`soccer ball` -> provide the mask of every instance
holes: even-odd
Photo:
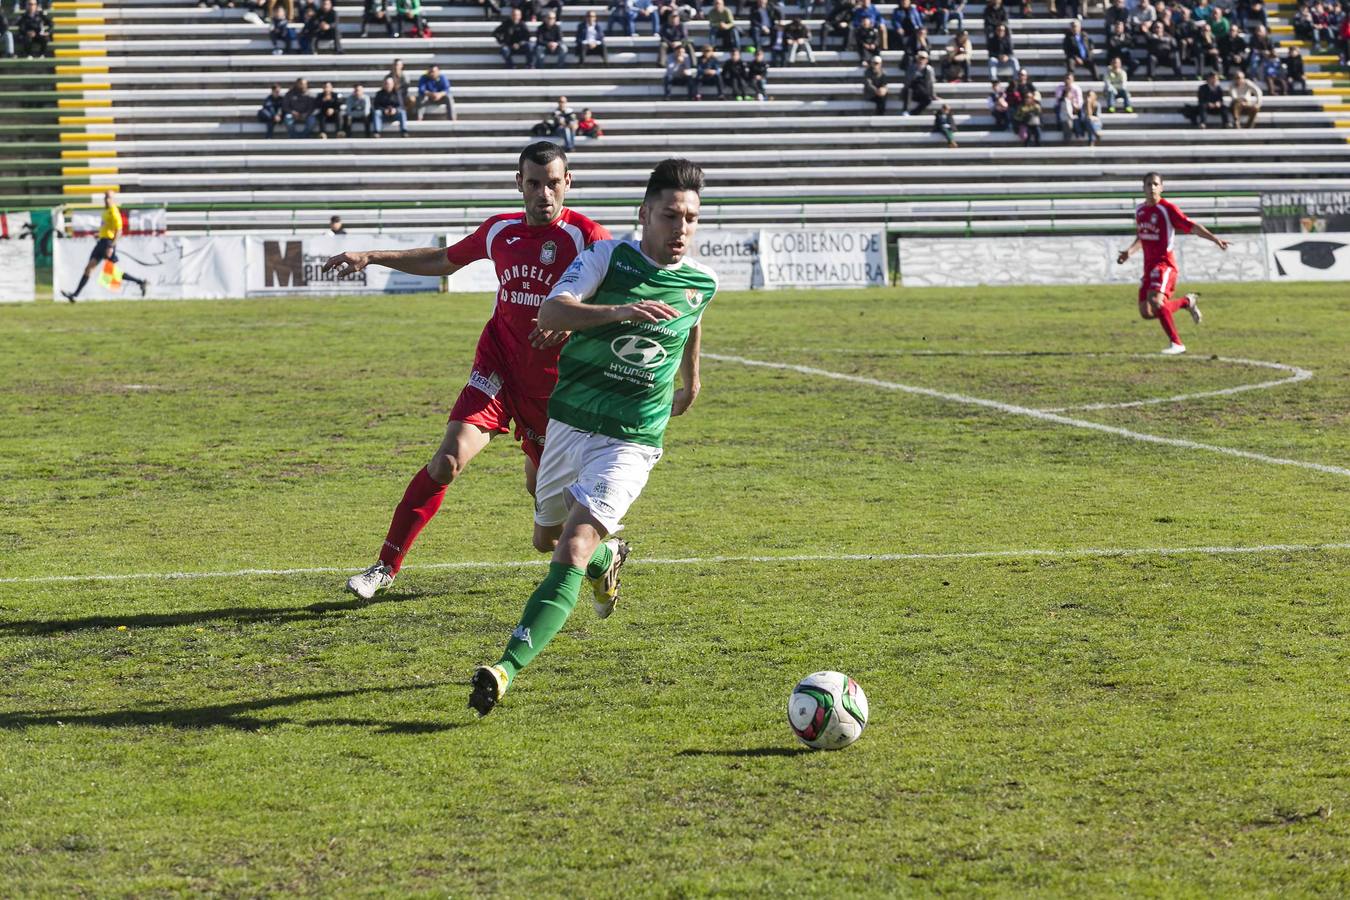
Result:
[[[792,691],[788,703],[788,721],[793,731],[802,742],[815,749],[837,750],[849,746],[860,737],[868,719],[868,702],[862,688],[849,676],[833,671],[820,671],[803,678]]]

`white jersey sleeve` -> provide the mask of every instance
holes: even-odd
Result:
[[[607,276],[613,251],[619,242],[615,240],[604,240],[596,242],[578,254],[574,261],[550,291],[548,300],[566,294],[584,302],[595,295]]]

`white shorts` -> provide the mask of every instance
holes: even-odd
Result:
[[[625,441],[604,435],[582,431],[551,418],[547,424],[545,445],[536,480],[534,521],[541,526],[555,526],[565,522],[569,509],[568,496],[585,506],[610,534],[615,532],[632,504],[640,494],[652,469],[663,455],[660,448]]]

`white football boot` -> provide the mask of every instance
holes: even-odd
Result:
[[[1162,355],[1180,355],[1185,353],[1186,349],[1183,344],[1173,343],[1167,348],[1160,351]]]
[[[388,565],[383,562],[377,562],[364,571],[353,576],[347,582],[347,590],[365,600],[370,600],[378,593],[386,589],[394,581],[394,575]]]
[[[1184,297],[1188,302],[1187,308],[1195,325],[1202,324],[1203,316],[1198,307],[1198,294],[1193,292],[1188,294]]]
[[[620,589],[619,573],[631,551],[630,545],[621,539],[611,538],[605,542],[612,552],[612,560],[609,569],[597,579],[589,579],[594,593],[593,605],[598,618],[605,619],[612,613],[619,599]]]

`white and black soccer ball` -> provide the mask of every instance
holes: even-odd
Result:
[[[849,746],[860,737],[868,721],[868,702],[862,689],[853,679],[842,673],[833,671],[820,671],[803,678],[792,691],[788,703],[788,721],[793,731],[802,742],[815,749],[836,750]]]

